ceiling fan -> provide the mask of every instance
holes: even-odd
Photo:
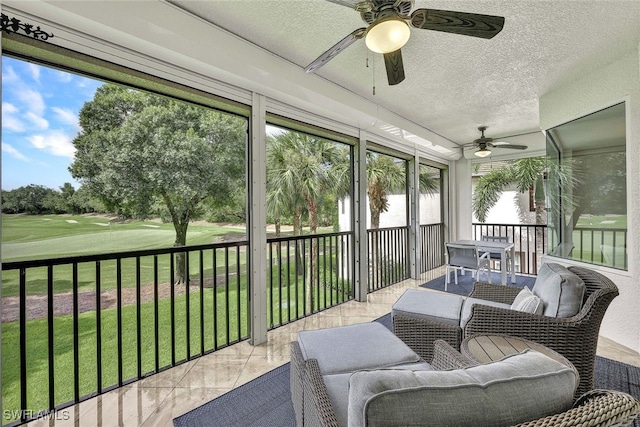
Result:
[[[471,147],[475,146],[479,148],[479,150],[475,151],[474,154],[479,157],[483,158],[489,156],[491,152],[490,148],[496,147],[501,148],[523,150],[527,149],[528,147],[524,145],[517,145],[502,141],[495,141],[493,138],[485,137],[484,132],[487,128],[486,126],[481,126],[477,128],[481,133],[481,137],[475,140],[471,143],[463,145],[463,147]],[[518,136],[517,134],[512,136]]]
[[[362,19],[369,26],[356,29],[322,54],[305,68],[305,72],[310,73],[314,72],[333,58],[339,53],[359,39],[365,38],[365,43],[370,50],[384,55],[385,64],[389,85],[396,85],[405,79],[401,50],[410,37],[410,31],[409,24],[415,28],[432,30],[488,39],[493,37],[502,30],[504,23],[504,17],[470,13],[421,8],[411,12],[414,5],[414,0],[326,0],[333,3],[349,7],[360,13]]]

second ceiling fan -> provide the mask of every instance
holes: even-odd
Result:
[[[411,12],[414,5],[414,0],[368,0],[364,1],[350,0],[326,0],[331,2],[351,8],[360,13],[362,19],[369,26],[356,29],[322,54],[305,68],[305,72],[310,73],[314,72],[346,48],[358,40],[364,38],[368,48],[375,52],[383,54],[389,84],[394,85],[403,81],[405,77],[401,49],[406,43],[410,36],[409,23],[413,28],[432,30],[469,36],[490,39],[502,30],[504,23],[504,17],[461,12],[421,8]]]

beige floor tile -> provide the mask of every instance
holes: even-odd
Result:
[[[203,387],[193,387],[191,388],[175,388],[142,424],[138,424],[142,427],[173,427],[173,419],[210,401],[222,395],[231,389]]]
[[[268,342],[253,347],[247,340],[178,366],[130,385],[71,407],[58,414],[58,421],[40,420],[30,423],[28,427],[135,426],[173,427],[173,419],[289,361],[289,343],[296,339],[299,331],[369,322],[390,312],[392,306],[406,289],[420,289],[426,292],[436,292],[418,287],[422,283],[443,274],[444,270],[430,277],[424,276],[419,280],[411,280],[368,294],[366,304],[352,301],[272,330],[268,332]],[[601,337],[598,344],[598,355],[640,366],[640,355],[610,340]]]
[[[218,358],[201,358],[198,362],[182,379],[175,388],[193,388],[198,389],[207,387],[216,388],[232,388],[237,381],[246,363],[246,358],[239,359],[222,356]]]
[[[259,356],[251,356],[248,360],[239,377],[235,385],[237,387],[250,381],[290,361],[288,355],[286,356],[275,357]]]

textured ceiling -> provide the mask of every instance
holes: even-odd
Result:
[[[539,129],[538,98],[563,82],[572,80],[615,59],[624,53],[638,48],[640,40],[640,1],[585,1],[449,0],[416,0],[414,8],[431,8],[505,16],[505,29],[494,38],[489,40],[411,28],[411,39],[402,50],[406,79],[397,86],[388,86],[382,56],[368,52],[363,40],[359,40],[317,71],[318,76],[402,116],[458,144],[468,143],[479,136],[477,126],[488,125],[487,136],[498,138]],[[252,0],[208,1],[172,0],[170,2],[300,67],[300,71],[323,52],[355,29],[365,26],[358,13],[346,7],[325,0],[265,1]]]

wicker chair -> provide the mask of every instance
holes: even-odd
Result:
[[[568,359],[578,370],[580,377],[580,384],[576,393],[580,395],[594,388],[594,370],[596,350],[601,322],[610,303],[618,294],[618,290],[614,283],[604,276],[590,269],[574,266],[568,268],[586,283],[585,300],[579,314],[568,318],[555,318],[481,305],[473,305],[471,316],[463,330],[463,337],[479,334],[501,334],[515,336],[537,342],[556,351]],[[511,303],[521,289],[516,287],[493,285],[477,282],[472,290],[471,297],[507,303]]]
[[[609,390],[593,390],[578,398],[572,408],[564,412],[517,425],[521,427],[567,426],[582,427],[592,427],[623,426],[630,425],[640,412],[640,401],[625,393]],[[332,406],[316,360],[310,359],[305,362],[304,379],[300,381],[303,385],[305,394],[303,419],[297,420],[297,426],[330,427],[339,427],[335,412]],[[438,370],[460,369],[472,366],[473,362],[466,358],[442,340],[438,340],[434,343],[435,353],[431,364]]]

